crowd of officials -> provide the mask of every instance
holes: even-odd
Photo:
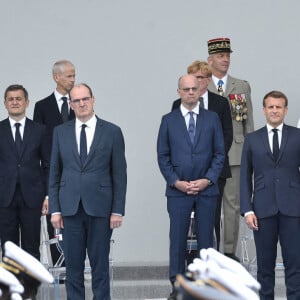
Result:
[[[240,215],[244,216],[247,226],[253,231],[256,248],[260,299],[274,299],[275,269],[278,239],[281,245],[286,278],[287,300],[300,299],[300,172],[300,129],[284,124],[284,118],[288,109],[288,100],[285,94],[279,91],[272,91],[263,96],[262,107],[267,125],[254,132],[253,109],[250,86],[247,81],[235,78],[228,74],[232,50],[229,37],[208,40],[208,61],[194,61],[187,69],[187,74],[179,77],[177,90],[179,98],[173,102],[172,111],[162,117],[157,140],[157,157],[160,170],[166,182],[167,207],[170,223],[169,278],[173,289],[168,299],[178,299],[178,274],[185,275],[187,239],[192,214],[194,215],[198,258],[202,249],[215,248],[235,263],[240,263],[236,253],[239,230]],[[70,61],[62,60],[54,63],[52,72],[56,87],[51,95],[35,103],[33,121],[26,117],[26,110],[29,104],[28,92],[22,85],[16,84],[7,87],[4,94],[4,104],[9,117],[0,122],[0,235],[3,258],[1,272],[10,271],[19,263],[17,257],[24,257],[10,253],[24,252],[27,260],[36,262],[25,266],[25,277],[39,270],[41,215],[46,215],[49,238],[54,237],[54,229],[61,229],[63,233],[63,249],[65,261],[67,298],[71,300],[81,300],[85,298],[84,277],[84,264],[87,252],[92,270],[92,289],[95,300],[110,300],[109,269],[109,254],[112,231],[121,226],[125,212],[125,204],[127,180],[124,138],[121,129],[116,125],[98,117],[94,110],[96,100],[90,86],[85,83],[75,84],[75,67]],[[30,295],[18,286],[27,285],[22,276],[22,284],[15,281],[13,290],[6,290],[1,299],[13,299],[13,294],[20,294],[25,299],[34,299],[39,285],[35,285]],[[44,270],[36,273],[45,274],[41,278],[33,276],[37,282],[52,282],[52,276]],[[54,265],[60,256],[55,246],[50,250]],[[200,294],[205,290],[199,289],[193,299],[204,299]],[[2,290],[9,283],[0,281]],[[211,287],[204,292],[210,293]]]

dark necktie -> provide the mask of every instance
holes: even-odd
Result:
[[[20,132],[20,128],[21,124],[19,123],[15,123],[16,130],[15,133],[15,144],[17,152],[20,158],[21,153],[22,141],[22,140]]]
[[[63,102],[61,109],[61,114],[63,122],[67,122],[68,120],[68,103],[67,99],[68,101],[67,97],[62,97],[61,100],[62,98]]]
[[[194,143],[195,131],[195,121],[193,115],[194,113],[193,112],[189,112],[190,117],[189,122],[188,132],[191,140],[192,144]]]
[[[204,101],[203,97],[200,97],[199,100],[199,104],[201,108],[204,108]]]
[[[219,95],[223,96],[224,92],[223,89],[222,85],[223,87],[224,82],[221,80],[219,80],[218,83],[218,91]]]
[[[87,157],[87,142],[85,129],[87,126],[86,124],[82,124],[81,128],[80,141],[80,158],[82,165],[83,165]]]
[[[275,128],[271,130],[274,132],[273,137],[273,156],[275,160],[276,162],[279,154],[279,146],[278,133],[278,129],[275,129]]]

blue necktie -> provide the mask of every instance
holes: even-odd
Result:
[[[192,144],[194,143],[195,131],[195,121],[193,115],[194,113],[193,112],[189,112],[190,117],[189,122],[188,132],[191,140]]]
[[[67,122],[68,120],[68,106],[67,97],[62,97],[61,100],[62,98],[63,102],[61,109],[61,115],[63,122]]]
[[[278,133],[278,129],[274,128],[271,130],[274,132],[273,137],[273,156],[275,160],[276,162],[279,154],[279,146]]]
[[[219,80],[217,84],[218,84],[218,91],[219,95],[223,96],[224,92],[223,89],[222,85],[223,87],[224,82],[221,80]]]
[[[87,157],[87,142],[85,129],[87,126],[86,124],[82,124],[81,128],[80,141],[80,156],[81,164],[84,165],[84,163]]]
[[[15,144],[17,152],[20,158],[21,153],[22,141],[22,140],[20,132],[20,128],[21,124],[19,123],[15,123],[16,130],[15,133]]]

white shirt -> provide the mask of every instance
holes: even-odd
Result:
[[[25,117],[19,121],[16,121],[9,117],[9,120],[13,136],[14,140],[15,140],[16,127],[15,126],[16,123],[20,123],[21,124],[19,128],[21,137],[23,141],[24,129],[25,125],[26,117]]]
[[[202,95],[201,96],[203,99],[204,107],[207,111],[208,109],[208,92],[207,91]]]
[[[222,88],[224,93],[225,93],[225,90],[226,88],[228,75],[227,74],[222,78],[221,79],[216,77],[217,76],[212,75],[212,79],[216,87],[217,90],[218,88],[218,81],[220,80],[224,81],[223,82]]]
[[[297,127],[300,128],[300,117],[298,121]]]
[[[181,112],[183,116],[185,119],[185,121],[187,129],[189,128],[189,123],[190,117],[189,112],[191,112],[182,105],[184,104],[181,104],[180,107]],[[199,113],[199,101],[198,101],[196,106],[193,108],[192,112],[194,112],[193,116],[195,123],[195,127],[196,125],[197,120],[197,116]]]
[[[273,154],[273,138],[274,132],[271,130],[275,128],[271,126],[271,125],[268,124],[266,125],[268,133],[268,137],[270,148]],[[278,136],[279,148],[280,148],[282,137],[282,133],[283,123],[281,124],[277,127],[276,128],[277,130],[278,128],[277,134],[278,132]]]
[[[70,106],[69,103],[70,99],[68,94],[64,95],[60,94],[56,89],[54,92],[54,95],[56,99],[59,110],[61,113],[61,109],[63,104],[63,100],[60,98],[65,97],[69,100],[67,102],[68,104],[68,111],[70,110]]]
[[[76,117],[75,124],[75,130],[76,138],[78,149],[78,153],[80,153],[80,137],[82,125],[85,124],[86,126],[85,130],[86,134],[87,142],[87,154],[89,153],[91,145],[93,140],[96,127],[97,120],[95,115],[93,115],[88,121],[84,123],[78,119]]]
[[[273,138],[274,132],[271,130],[275,128],[268,124],[266,124],[268,135],[269,147],[270,145],[271,152],[273,152]],[[277,134],[278,132],[278,136],[279,148],[280,148],[282,137],[282,135],[283,123],[276,127],[277,130],[278,128]],[[254,212],[253,211],[249,211],[244,214],[245,218],[247,215],[254,214]]]

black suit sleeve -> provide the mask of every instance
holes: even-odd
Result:
[[[172,105],[171,111],[172,111],[180,107],[181,101],[181,99],[178,99],[174,101]]]
[[[49,173],[50,167],[51,143],[49,135],[46,130],[46,127],[43,126],[42,129],[40,150],[41,166],[42,167],[44,180],[46,195],[48,195],[48,187]]]
[[[224,139],[225,153],[228,153],[231,147],[233,140],[233,127],[232,123],[231,112],[229,104],[226,98],[224,102],[224,107],[221,121],[223,130]]]
[[[43,118],[41,110],[39,103],[36,103],[34,108],[33,121],[34,121],[38,123],[43,124],[44,122],[43,123]]]

